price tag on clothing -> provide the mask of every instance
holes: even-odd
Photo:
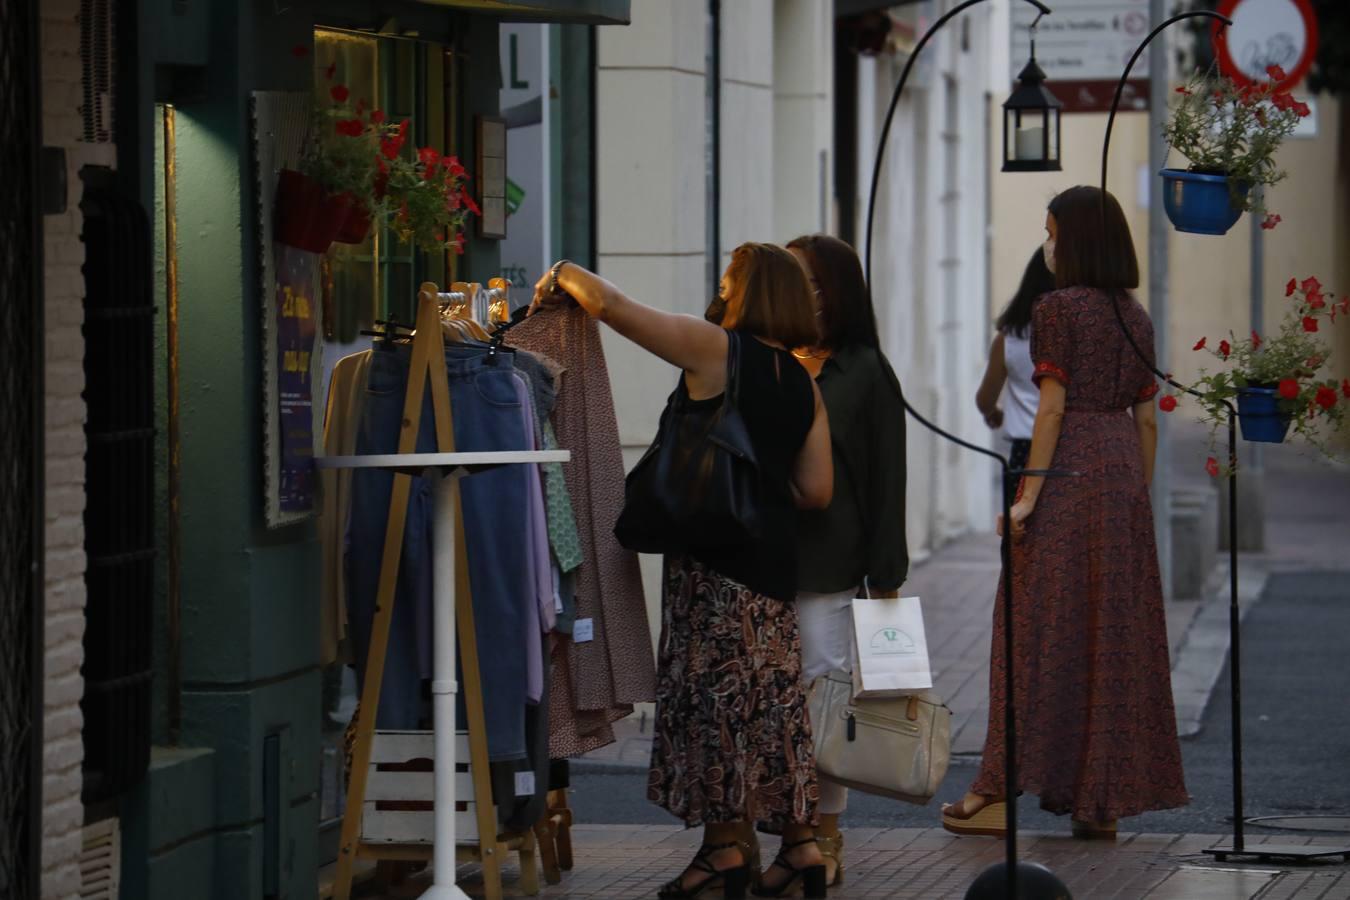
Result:
[[[521,771],[515,773],[515,795],[518,797],[526,797],[533,796],[535,792],[535,776],[533,772],[529,771]]]
[[[575,643],[591,642],[594,638],[594,632],[593,619],[589,618],[575,620],[573,635],[573,639]]]

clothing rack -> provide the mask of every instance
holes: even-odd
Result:
[[[413,861],[433,859],[434,885],[422,896],[428,900],[462,900],[467,897],[454,883],[459,861],[481,862],[486,897],[502,898],[501,859],[512,850],[520,853],[521,887],[529,895],[538,893],[538,874],[535,866],[536,828],[519,833],[500,833],[491,789],[484,706],[458,479],[502,465],[569,461],[568,451],[456,452],[438,290],[430,283],[421,290],[397,454],[316,458],[318,468],[381,468],[394,473],[373,625],[352,755],[352,770],[341,834],[333,896],[338,900],[350,899],[356,858]],[[433,573],[435,660],[432,688],[435,723],[432,773],[434,838],[424,834],[426,812],[411,806],[426,801],[426,732],[376,732],[375,726],[399,572],[412,478],[430,469],[438,473],[435,501],[436,552]],[[425,390],[430,385],[438,453],[415,453]],[[457,735],[455,705],[457,692],[455,657],[457,642],[461,655],[468,736]],[[458,797],[466,789],[472,792],[469,844],[456,844]],[[391,827],[374,837],[366,827],[367,812],[385,816]],[[456,763],[457,744],[465,743],[469,758],[467,774]],[[390,341],[400,325],[383,321],[377,336]],[[395,812],[380,813],[379,802],[395,803]]]

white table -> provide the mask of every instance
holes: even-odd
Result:
[[[524,451],[425,453],[316,457],[315,464],[318,469],[379,469],[422,477],[430,470],[440,475],[435,490],[435,548],[433,568],[433,595],[434,659],[432,687],[434,722],[434,816],[433,883],[420,900],[469,900],[455,883],[456,865],[455,812],[455,744],[456,730],[455,697],[459,690],[455,677],[455,489],[459,478],[507,465],[570,462],[570,450],[551,451]]]

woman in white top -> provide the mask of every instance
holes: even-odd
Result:
[[[1032,310],[1035,301],[1044,293],[1055,290],[1055,280],[1045,247],[1038,247],[1028,263],[1017,292],[996,321],[997,334],[991,347],[987,368],[976,396],[977,406],[989,427],[1002,430],[1011,443],[1010,464],[1013,471],[1026,467],[1040,391],[1032,379],[1034,368],[1030,351]],[[1006,398],[1001,406],[1000,397]]]

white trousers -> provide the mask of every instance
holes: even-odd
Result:
[[[851,602],[858,594],[857,589],[833,594],[823,594],[804,592],[796,595],[802,653],[802,676],[808,686],[819,676],[833,670],[853,671],[853,635]],[[819,779],[820,799],[817,812],[828,815],[839,815],[846,809],[848,793],[846,788],[821,775]]]

